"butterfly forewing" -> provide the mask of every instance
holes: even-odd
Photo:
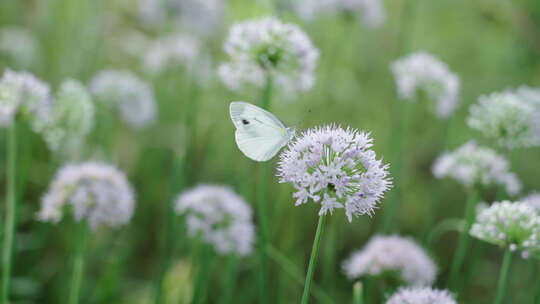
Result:
[[[243,102],[232,102],[230,106],[230,112],[231,118],[237,129],[235,135],[236,141],[239,148],[245,155],[254,160],[259,161],[266,161],[273,157],[289,140],[289,134],[284,124],[276,117],[271,113],[253,105]]]

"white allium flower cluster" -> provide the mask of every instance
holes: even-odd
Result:
[[[90,89],[93,95],[99,100],[117,108],[124,122],[133,128],[143,128],[154,122],[156,118],[157,107],[153,91],[151,84],[144,81],[128,71],[120,70],[104,70],[95,75],[90,84]]]
[[[13,27],[4,27],[0,29],[0,56],[3,55],[12,60],[17,66],[24,67],[28,67],[35,63],[39,56],[39,43],[31,33],[23,28]]]
[[[446,290],[441,290],[433,289],[429,287],[424,287],[422,288],[403,288],[399,290],[390,297],[386,302],[386,304],[455,304],[457,303],[452,295]]]
[[[318,51],[313,45],[308,36],[295,24],[283,23],[275,18],[265,18],[245,21],[234,25],[231,29],[223,48],[230,57],[230,61],[222,64],[219,68],[218,73],[224,84],[233,90],[243,89],[247,85],[252,85],[256,87],[265,87],[267,77],[271,77],[275,87],[282,89],[285,93],[294,93],[298,91],[309,91],[315,83],[315,77],[314,73],[319,55]]]
[[[447,65],[432,55],[426,52],[421,51],[409,55],[396,61],[391,64],[391,69],[394,75],[397,87],[399,97],[405,100],[414,101],[417,99],[419,91],[436,103],[435,108],[436,115],[441,118],[449,118],[455,111],[458,105],[458,101],[460,89],[460,81],[458,76],[449,70]]]
[[[201,35],[209,35],[215,32],[222,23],[224,15],[224,0],[177,0],[177,9],[179,13],[178,19],[181,26]]]
[[[519,201],[521,201],[526,203],[534,209],[540,212],[540,192],[534,192],[524,197]]]
[[[201,240],[211,245],[221,254],[229,254],[233,253],[243,256],[249,255],[252,251],[253,247],[255,230],[252,220],[252,211],[249,205],[229,187],[214,185],[206,185],[202,184],[195,187],[179,195],[175,201],[175,209],[177,214],[185,214],[187,218],[188,233],[193,237],[201,236]]]
[[[90,94],[85,86],[77,80],[65,80],[62,84],[53,101],[51,111],[51,118],[44,123],[43,132],[44,139],[53,151],[62,150],[67,153],[76,152],[81,146],[85,138],[91,131],[94,125],[94,106]]]
[[[149,72],[155,74],[160,72],[168,67],[172,66],[174,67],[194,64],[200,51],[200,42],[196,38],[186,34],[175,34],[157,38],[150,46],[144,57],[144,68]]]
[[[470,232],[472,236],[486,242],[501,246],[506,247],[513,251],[518,250],[522,251],[522,256],[526,258],[532,253],[540,252],[540,217],[532,207],[526,203],[522,202],[517,202],[503,201],[493,203],[490,207],[483,210],[478,214]]]
[[[496,92],[489,95],[479,96],[478,103],[470,106],[470,114],[467,120],[467,124],[472,128],[481,132],[487,137],[496,141],[499,146],[510,149],[523,147],[540,146],[540,102],[533,90],[525,87],[518,90],[508,90],[501,92]]]
[[[70,164],[61,168],[50,185],[48,191],[42,198],[40,211],[37,217],[41,220],[56,223],[60,221],[63,215],[64,206],[70,205],[74,215],[76,221],[86,220],[93,231],[103,225],[117,227],[128,223],[134,211],[134,193],[124,174],[114,167],[105,163],[95,162],[85,162],[78,164]]]
[[[183,33],[178,33],[158,38],[147,47],[142,58],[144,70],[151,74],[158,74],[168,69],[177,69],[183,67],[189,71],[191,77],[200,85],[206,85],[208,81],[214,77],[215,73],[211,57],[208,53],[203,50],[200,40],[193,36]]]
[[[282,183],[287,182],[291,183],[297,191],[293,195],[296,200],[296,206],[306,203],[310,199],[321,205],[319,215],[333,212],[335,208],[344,208],[350,222],[353,215],[373,214],[378,202],[386,191],[391,187],[391,180],[388,176],[388,166],[376,159],[375,151],[371,150],[373,140],[368,133],[363,132],[350,128],[344,129],[338,126],[332,125],[309,129],[296,138],[280,155],[278,174]]]
[[[16,116],[20,114],[28,118],[34,131],[38,133],[42,131],[43,122],[50,119],[50,112],[51,102],[49,86],[30,73],[24,72],[16,72],[6,69],[0,81],[0,127],[9,127],[13,122]]]
[[[298,13],[303,19],[310,20],[320,14],[333,14],[337,13],[356,14],[356,12],[360,12],[362,16],[362,20],[366,26],[373,28],[381,26],[385,20],[385,12],[382,4],[380,0],[299,0],[296,7]]]
[[[516,174],[510,172],[508,161],[502,156],[498,154],[490,148],[479,146],[474,141],[470,141],[453,151],[444,153],[438,157],[433,166],[432,170],[435,177],[440,178],[451,177],[467,187],[473,187],[479,185],[487,186],[494,185],[504,186],[508,194],[515,195],[521,191],[521,184]]]
[[[223,20],[224,12],[224,0],[138,0],[138,8],[140,19],[145,23],[152,26],[166,25],[167,21],[170,20],[183,28],[200,35],[207,36],[212,34],[218,30]]]
[[[423,249],[415,242],[411,239],[394,235],[388,236],[383,236],[379,235],[370,239],[363,249],[355,252],[343,263],[342,268],[349,279],[356,279],[367,275],[376,276],[380,275],[386,272],[397,272],[405,283],[409,285],[432,285],[436,279],[437,269],[436,265]]]

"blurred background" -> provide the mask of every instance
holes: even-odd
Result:
[[[258,90],[229,91],[214,73],[220,62],[228,60],[222,48],[230,25],[246,19],[272,15],[297,24],[306,32],[320,52],[314,89],[292,98],[274,94],[271,111],[286,123],[301,129],[333,123],[371,131],[375,152],[391,164],[396,157],[402,157],[401,200],[390,223],[383,223],[386,201],[397,193],[390,191],[373,217],[364,216],[348,222],[343,211],[328,217],[315,281],[329,299],[312,299],[316,302],[350,303],[352,283],[341,272],[341,263],[353,250],[361,248],[376,233],[394,233],[412,237],[427,248],[439,267],[438,286],[445,286],[457,238],[455,230],[445,233],[433,243],[428,242],[433,228],[444,219],[463,217],[466,194],[462,186],[451,180],[435,180],[431,172],[432,163],[445,149],[453,149],[473,138],[484,144],[491,144],[465,124],[469,105],[477,101],[478,96],[522,85],[540,87],[540,2],[536,0],[439,0],[383,0],[385,21],[376,28],[366,26],[360,18],[343,15],[331,15],[305,21],[295,13],[294,4],[286,0],[262,1],[222,0],[223,14],[209,21],[207,11],[189,20],[171,6],[156,12],[152,0],[1,0],[0,5],[0,31],[16,28],[26,33],[29,40],[0,38],[0,69],[28,70],[52,86],[54,91],[64,79],[73,78],[87,84],[102,69],[128,70],[152,84],[157,104],[156,122],[142,129],[128,128],[119,120],[98,112],[95,129],[80,159],[101,159],[114,164],[126,173],[136,192],[136,210],[130,224],[118,230],[100,229],[94,235],[88,247],[86,271],[80,303],[154,303],[158,276],[164,271],[162,303],[187,303],[191,292],[193,257],[183,219],[171,213],[173,195],[199,183],[229,184],[254,207],[257,166],[237,149],[228,110],[230,101],[241,100],[258,104],[262,95]],[[19,194],[18,224],[14,257],[12,295],[13,303],[65,303],[71,272],[71,260],[75,235],[69,216],[57,225],[35,221],[41,197],[57,170],[66,160],[52,154],[39,136],[23,125],[19,130]],[[455,115],[447,122],[436,118],[425,103],[407,104],[406,113],[398,100],[390,63],[400,57],[421,49],[434,54],[461,78],[460,105]],[[269,180],[270,243],[284,255],[302,275],[306,268],[317,221],[318,208],[311,203],[295,208],[290,185],[278,183],[278,178]],[[197,38],[208,60],[205,64],[171,65],[157,73],[147,71],[142,55],[154,39],[176,33],[189,34]],[[481,257],[472,267],[467,256],[464,269],[472,276],[460,297],[460,303],[489,303],[497,278],[503,250],[472,240],[472,246],[485,246]],[[304,285],[274,260],[269,261],[270,303],[293,303],[298,301]],[[540,189],[540,149],[519,149],[512,157],[512,169],[521,179],[525,193]],[[538,273],[531,272],[530,262],[517,258],[510,275],[508,290],[510,303],[523,303],[533,289]],[[256,303],[256,255],[242,259],[238,264],[238,279],[234,303]],[[212,266],[209,291],[222,289],[224,258],[216,257]],[[384,286],[367,286],[369,303],[381,302]],[[179,160],[188,156],[188,175],[174,176]],[[5,159],[6,134],[0,133],[0,158]],[[208,303],[218,303],[220,292],[209,292]],[[396,156],[394,141],[403,141],[402,155]],[[162,260],[171,254],[170,268],[163,269]],[[405,118],[411,124],[406,132],[400,129]],[[493,200],[496,193],[487,191],[484,200]],[[1,172],[5,172],[5,162],[0,162]],[[274,173],[276,158],[270,162]]]

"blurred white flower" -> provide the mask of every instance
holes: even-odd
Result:
[[[96,75],[91,81],[89,86],[92,93],[98,100],[109,104],[116,107],[125,123],[134,128],[143,128],[153,123],[156,118],[157,107],[153,91],[151,84],[140,79],[129,71],[119,70],[103,70]]]
[[[477,215],[476,220],[469,233],[474,237],[484,241],[490,243],[508,248],[513,251],[518,250],[523,251],[523,258],[528,257],[530,253],[536,253],[540,252],[540,216],[536,213],[534,208],[523,202],[516,202],[505,201],[493,203],[490,207],[485,209]]]
[[[178,20],[181,26],[201,35],[211,35],[217,30],[218,30],[223,21],[224,13],[224,0],[176,0],[176,7],[179,13]]]
[[[168,0],[137,0],[137,6],[138,14],[139,18],[144,24],[156,26],[166,21],[168,16],[167,17],[167,12],[166,8]]]
[[[69,154],[77,152],[81,147],[86,137],[91,131],[94,125],[94,106],[90,94],[84,85],[78,81],[74,80],[65,80],[62,84],[53,101],[51,111],[51,118],[44,122],[42,134],[44,138],[51,150]]]
[[[455,111],[458,105],[458,100],[460,88],[460,81],[458,76],[450,71],[447,65],[429,53],[420,51],[395,61],[391,65],[391,69],[394,75],[399,97],[402,99],[414,102],[418,97],[418,91],[422,92],[428,98],[436,103],[435,110],[436,115],[441,118],[449,118]]]
[[[261,19],[249,20],[233,25],[224,46],[224,50],[230,56],[230,61],[222,64],[219,68],[218,73],[224,84],[233,90],[239,90],[248,85],[252,85],[256,87],[265,87],[267,76],[271,76],[274,86],[290,94],[300,91],[309,91],[315,83],[315,77],[314,73],[319,54],[312,44],[308,36],[296,25],[282,22],[275,18],[263,18]]]
[[[6,69],[0,81],[0,127],[9,127],[13,122],[15,118],[18,114],[22,115],[28,118],[35,132],[41,132],[43,127],[43,122],[50,120],[50,109],[51,105],[50,92],[49,86],[33,75],[26,72],[16,72]]]
[[[467,187],[473,187],[477,185],[489,186],[494,185],[504,186],[508,194],[515,195],[521,191],[521,184],[517,176],[509,171],[509,163],[505,158],[494,151],[486,147],[478,146],[475,141],[470,141],[451,152],[446,152],[437,158],[433,166],[432,170],[435,177],[440,178],[451,177],[462,184]]]
[[[149,73],[154,74],[158,74],[167,69],[177,69],[180,67],[185,67],[193,78],[201,85],[208,83],[208,80],[213,77],[214,72],[210,55],[203,50],[201,43],[198,39],[191,35],[178,33],[167,36],[159,37],[150,44],[144,55],[143,62],[144,69]]]
[[[457,303],[452,295],[446,290],[439,290],[433,289],[429,287],[424,287],[420,288],[402,288],[392,295],[386,302],[386,304],[455,304]]]
[[[193,237],[201,236],[201,240],[213,246],[221,254],[229,254],[234,253],[244,257],[251,253],[253,248],[255,228],[252,222],[252,211],[249,205],[229,187],[214,185],[198,185],[192,189],[180,194],[175,201],[175,209],[177,214],[185,214],[187,218],[188,233]]]
[[[48,191],[42,198],[40,211],[37,217],[41,220],[56,223],[61,220],[65,206],[70,205],[75,221],[87,220],[92,230],[96,230],[102,225],[116,227],[127,224],[131,218],[134,210],[134,194],[124,174],[112,166],[98,162],[86,162],[78,164],[70,164],[61,168],[50,185]]]
[[[14,27],[2,27],[0,30],[0,56],[3,55],[12,60],[16,66],[28,68],[39,60],[39,43],[29,31],[22,28]]]
[[[360,11],[361,15],[361,18],[365,25],[372,28],[378,27],[384,23],[385,19],[385,12],[382,4],[380,0],[299,0],[296,5],[297,13],[304,19],[309,20],[313,19],[316,15],[323,14],[333,14],[338,13],[355,14]]]
[[[319,215],[333,212],[334,208],[344,208],[349,221],[352,221],[352,215],[359,216],[367,213],[371,215],[385,192],[391,187],[391,180],[388,176],[388,166],[376,159],[375,151],[371,150],[373,140],[368,133],[363,132],[350,128],[345,129],[332,125],[309,129],[296,138],[280,155],[278,174],[282,183],[287,182],[291,183],[297,191],[293,195],[296,200],[296,206],[306,203],[310,199],[321,205]]]
[[[175,23],[185,29],[203,36],[207,36],[212,34],[218,30],[223,21],[224,13],[224,0],[138,0],[138,9],[140,18],[145,24],[156,27],[157,26],[167,25],[168,21]]]
[[[478,100],[478,104],[471,105],[470,112],[467,122],[470,127],[481,132],[487,137],[496,141],[499,146],[511,149],[515,148],[524,147],[536,146],[540,145],[540,102],[536,108],[532,102],[526,101],[525,94],[520,94],[515,91],[507,90],[506,91],[493,93],[489,95],[480,96]]]
[[[437,268],[434,262],[418,244],[411,239],[394,235],[390,236],[382,236],[378,235],[370,239],[363,249],[355,252],[342,264],[342,269],[349,279],[357,279],[367,275],[376,276],[380,275],[386,272],[397,272],[405,283],[409,285],[432,285],[436,278]]]
[[[534,209],[540,212],[540,192],[534,192],[524,197],[519,201],[521,201],[526,203]]]
[[[147,71],[151,73],[158,73],[168,67],[176,67],[178,66],[193,65],[200,51],[200,43],[196,38],[186,34],[174,34],[169,36],[159,37],[151,44],[144,58],[144,66]]]

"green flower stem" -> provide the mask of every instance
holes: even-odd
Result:
[[[322,248],[321,275],[321,283],[332,296],[336,288],[335,282],[336,284],[335,274],[339,273],[336,269],[336,257],[338,245],[339,230],[341,221],[335,221],[340,219],[335,218],[331,219],[327,222],[326,245]]]
[[[353,303],[356,304],[363,304],[363,286],[361,282],[359,281],[353,285]]]
[[[177,226],[173,203],[174,196],[181,190],[190,184],[191,180],[192,158],[193,154],[191,150],[194,145],[196,133],[196,123],[198,104],[200,95],[200,91],[193,76],[191,82],[190,95],[186,107],[185,128],[186,126],[185,145],[185,151],[183,156],[174,155],[171,177],[169,187],[169,202],[166,206],[166,216],[165,243],[163,247],[163,258],[154,288],[154,303],[159,304],[163,302],[163,281],[166,273],[172,262],[176,248],[176,243],[175,238]]]
[[[227,261],[225,267],[225,273],[221,298],[219,302],[221,304],[231,304],[236,286],[237,278],[237,274],[238,258],[235,254],[231,254],[227,257]]]
[[[494,304],[498,304],[502,303],[504,297],[506,285],[508,274],[510,267],[512,255],[512,253],[508,247],[505,251],[505,252],[502,265],[498,283],[497,288],[496,298],[495,299]]]
[[[309,297],[315,269],[319,248],[322,235],[324,228],[324,224],[326,215],[322,214],[319,218],[317,228],[313,245],[310,259],[307,273],[305,282],[303,295],[302,297],[301,304],[307,304],[309,301]]]
[[[202,304],[206,302],[207,295],[208,279],[209,273],[210,273],[213,250],[209,245],[204,244],[200,244],[202,247],[202,251],[198,265],[199,268],[196,276],[195,283],[193,290],[192,298],[190,304]]]
[[[287,274],[300,284],[304,284],[306,279],[304,274],[288,257],[283,254],[278,250],[270,245],[266,246],[266,253],[268,257],[275,261]],[[311,293],[314,298],[320,303],[333,304],[334,300],[321,288],[317,284],[313,283]]]
[[[398,213],[402,197],[402,190],[403,182],[402,178],[403,164],[406,145],[406,139],[409,133],[408,130],[411,124],[410,121],[410,117],[414,108],[414,104],[411,104],[407,101],[397,101],[399,104],[393,107],[393,120],[395,124],[394,128],[395,132],[394,136],[390,136],[390,150],[393,151],[392,164],[391,168],[394,184],[394,188],[389,194],[383,215],[382,224],[382,230],[388,234],[396,225],[395,215]]]
[[[267,282],[268,271],[267,266],[267,257],[264,251],[268,242],[268,222],[267,203],[269,172],[269,162],[265,162],[260,165],[257,193],[257,211],[259,222],[259,245],[258,247],[260,263],[260,268],[258,272],[259,276],[259,291],[258,293],[259,299],[258,303],[263,304],[268,303]],[[262,107],[266,110],[270,110],[272,87],[272,76],[268,74],[265,88],[263,92],[262,101]]]
[[[540,261],[536,261],[538,266],[537,271],[538,269],[537,274],[536,290],[534,295],[533,304],[540,304]]]
[[[404,148],[408,132],[406,129],[410,124],[408,121],[413,106],[406,101],[398,101],[399,105],[392,106],[392,120],[395,124],[392,129],[396,133],[389,137],[390,141],[389,147],[393,154],[391,170],[394,182],[394,189],[390,192],[386,201],[387,205],[383,214],[382,225],[383,232],[389,233],[395,225],[395,215],[398,211],[399,205],[401,201],[401,193],[402,181],[401,176]],[[399,18],[400,30],[395,48],[396,56],[400,56],[408,50],[408,46],[410,39],[413,34],[414,16],[417,10],[418,1],[402,1]]]
[[[73,267],[73,272],[71,281],[71,285],[68,304],[75,304],[79,303],[81,285],[83,277],[85,257],[86,245],[89,232],[87,224],[84,220],[79,223],[79,229],[77,237],[77,245]]]
[[[454,256],[451,268],[449,280],[449,286],[451,290],[455,291],[458,275],[465,257],[470,239],[469,232],[475,218],[476,206],[480,199],[480,192],[476,189],[472,189],[468,197],[466,205],[465,216],[465,227],[461,232],[459,237],[458,242],[457,248]]]
[[[427,244],[427,249],[432,249],[435,245],[441,238],[444,234],[450,231],[456,231],[461,233],[464,229],[465,224],[463,219],[451,218],[439,222],[437,225],[430,229],[429,233],[428,233],[426,242]]]
[[[430,194],[434,199],[433,203],[427,205],[428,210],[427,214],[431,214],[426,219],[426,227],[422,238],[424,243],[429,244],[433,229],[436,224],[437,218],[437,210],[440,204],[444,202],[446,195],[441,189],[440,183],[433,182],[430,188]],[[440,147],[443,151],[448,149],[450,138],[452,118],[443,121],[441,126],[442,132],[440,136]]]
[[[2,287],[1,304],[8,304],[11,271],[11,267],[16,220],[16,161],[17,153],[16,122],[14,122],[8,132],[7,157],[7,179],[6,202],[6,209],[3,246],[2,269]]]

